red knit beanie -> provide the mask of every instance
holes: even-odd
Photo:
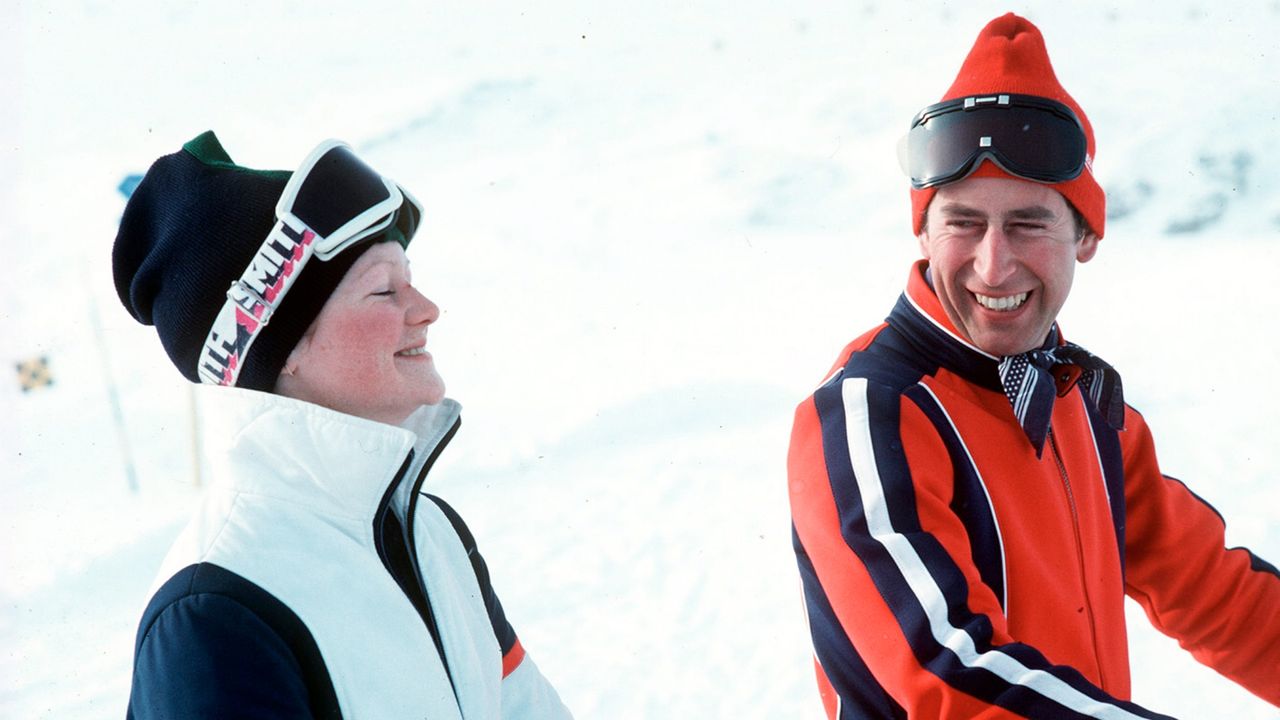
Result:
[[[1050,185],[1067,199],[1083,216],[1091,231],[1102,238],[1105,221],[1105,194],[1092,175],[1092,165],[1095,154],[1095,140],[1091,124],[1075,100],[1063,89],[1055,75],[1040,31],[1029,21],[1011,12],[988,23],[980,33],[953,84],[941,100],[996,93],[1024,94],[1052,99],[1069,106],[1082,123],[1087,141],[1087,157],[1084,171],[1076,179]],[[937,188],[911,189],[914,234],[920,234],[928,205]],[[991,162],[984,161],[969,177],[1013,177]]]

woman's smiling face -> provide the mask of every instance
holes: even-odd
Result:
[[[402,247],[396,242],[380,242],[365,250],[341,280],[302,339],[292,352],[276,385],[276,392],[345,413],[397,425],[421,405],[438,403],[444,398],[445,386],[426,347],[428,326],[439,318],[439,308],[413,287],[407,258]]]

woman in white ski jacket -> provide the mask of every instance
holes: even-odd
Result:
[[[490,584],[486,567],[464,522],[442,499],[421,492],[427,472],[460,425],[459,406],[447,398],[427,347],[427,330],[440,310],[412,286],[404,249],[416,230],[421,209],[408,193],[367,166],[340,142],[323,142],[294,173],[252,170],[235,165],[210,131],[156,161],[128,203],[113,250],[114,276],[121,300],[139,322],[155,325],[168,354],[184,375],[201,386],[212,479],[199,507],[165,559],[137,634],[129,718],[569,718],[569,712],[521,646]]]

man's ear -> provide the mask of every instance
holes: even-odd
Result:
[[[1093,258],[1097,251],[1100,240],[1093,232],[1086,232],[1079,242],[1076,253],[1077,260],[1081,263],[1087,262]]]
[[[927,228],[925,228],[916,236],[922,257],[927,260],[931,259],[931,255]]]

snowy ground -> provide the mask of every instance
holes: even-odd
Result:
[[[1185,480],[1229,519],[1229,540],[1280,562],[1280,444],[1274,442],[1280,395],[1273,368],[1280,301],[1268,283],[1280,258],[1280,72],[1280,3],[854,2],[466,3],[307,3],[75,2],[12,2],[0,11],[0,268],[0,351],[6,364],[46,354],[56,384],[24,395],[10,376],[0,383],[0,718],[118,718],[125,704],[134,625],[158,561],[198,492],[190,396],[149,330],[133,324],[110,286],[109,250],[123,202],[117,183],[205,129],[215,129],[234,158],[253,167],[290,168],[321,138],[346,138],[427,204],[426,228],[410,251],[419,285],[444,308],[432,352],[465,411],[465,426],[431,481],[471,522],[523,641],[580,718],[798,718],[819,716],[789,536],[784,461],[791,412],[847,341],[889,311],[913,254],[905,186],[893,150],[912,113],[944,92],[981,25],[1011,6],[1044,28],[1060,77],[1090,115],[1100,141],[1097,167],[1115,212],[1097,260],[1081,269],[1063,320],[1068,333],[1121,368],[1128,396],[1153,425],[1166,471]],[[1135,700],[1184,718],[1279,718],[1280,711],[1225,682],[1149,630],[1140,613],[1132,615]],[[114,423],[109,387],[118,391],[124,433]]]

